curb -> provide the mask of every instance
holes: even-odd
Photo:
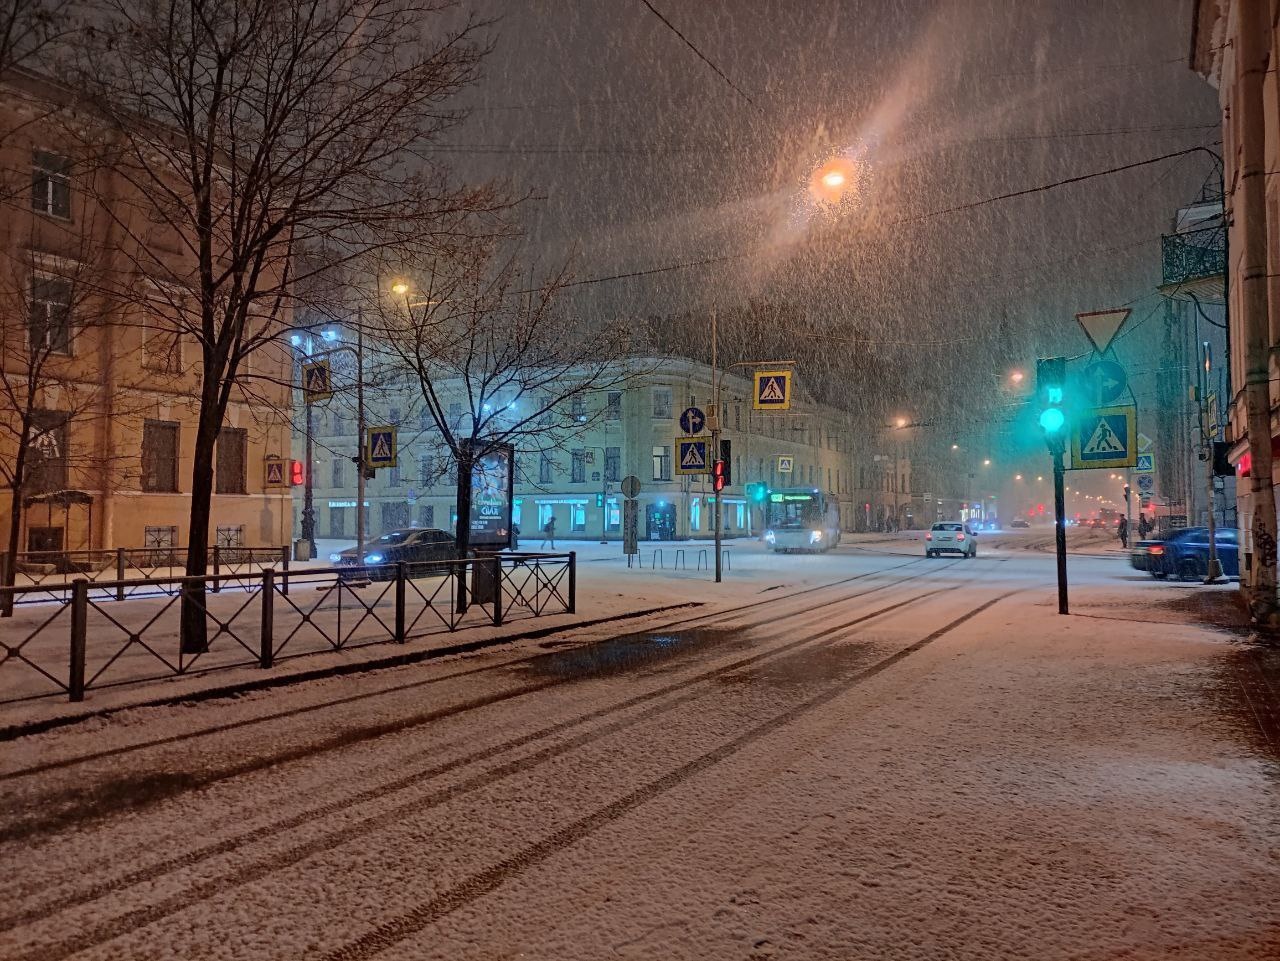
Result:
[[[686,602],[613,615],[434,648],[386,656],[356,663],[332,665],[279,676],[239,682],[186,693],[0,727],[0,743],[46,732],[96,718],[106,718],[120,712],[144,708],[165,707],[231,697],[322,679],[399,667],[525,640],[539,639],[567,631],[649,616],[686,608],[702,606],[701,602]]]

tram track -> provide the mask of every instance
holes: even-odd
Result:
[[[963,582],[910,596],[842,621],[820,631],[744,658],[737,658],[677,681],[520,736],[342,798],[101,883],[1,920],[0,930],[33,923],[139,885],[149,885],[168,874],[288,832],[321,818],[485,761],[567,731],[657,700],[647,709],[581,733],[570,739],[478,772],[461,781],[412,798],[383,813],[343,826],[226,876],[204,882],[164,902],[121,915],[105,925],[47,948],[34,957],[62,957],[168,916],[196,901],[266,876],[306,858],[400,820],[408,814],[430,808],[577,749],[703,696],[708,682],[793,652],[818,640],[818,647],[844,641],[852,628],[906,606],[969,586]]]
[[[227,733],[277,721],[285,721],[313,713],[424,688],[461,678],[491,673],[530,662],[546,655],[543,650],[496,663],[335,698],[282,711],[75,756],[39,763],[0,774],[0,784],[7,782],[157,748],[169,746],[204,737]],[[771,606],[770,617],[755,623],[725,625],[748,629],[838,604],[862,595],[844,595],[789,613],[777,613],[778,607],[820,591],[843,587],[854,582],[886,576],[900,569],[924,563],[921,557],[908,562],[795,591],[778,598],[768,598],[733,607],[679,618],[627,632],[652,631],[674,631],[709,621],[723,622],[737,614]],[[374,737],[395,731],[375,729],[367,736]],[[583,647],[609,642],[611,637],[585,643]],[[5,829],[0,827],[0,844],[5,840]],[[440,717],[424,717],[423,724]],[[931,566],[930,570],[942,570],[946,567]],[[911,579],[901,578],[895,584]]]
[[[365,961],[499,888],[503,883],[579,842],[645,804],[657,798],[807,714],[845,694],[857,686],[911,656],[1018,591],[1010,591],[984,601],[915,642],[879,660],[849,677],[826,686],[817,694],[752,727],[741,734],[658,777],[512,854],[465,878],[442,893],[321,957],[323,961]]]

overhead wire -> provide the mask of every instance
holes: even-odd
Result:
[[[736,84],[713,62],[659,11],[654,7],[650,0],[641,0],[641,3],[687,46],[733,90],[753,107],[758,110],[763,110],[757,103]]]

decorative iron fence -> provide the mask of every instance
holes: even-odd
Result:
[[[463,560],[435,561],[418,571],[405,564],[289,570],[267,567],[257,572],[92,581],[80,576],[68,584],[69,602],[48,599],[49,589],[40,585],[0,589],[20,604],[32,594],[44,595],[45,604],[21,608],[0,642],[0,704],[65,694],[72,701],[82,701],[88,690],[247,666],[266,668],[289,658],[391,642],[396,643],[470,627],[499,626],[511,619],[576,612],[576,553],[562,554],[499,554]],[[198,627],[183,636],[181,610],[184,597],[199,611]]]
[[[1226,263],[1226,230],[1222,227],[1212,227],[1162,236],[1162,272],[1164,285],[1182,284],[1200,279],[1223,275]]]
[[[76,578],[90,581],[94,598],[123,600],[129,597],[160,593],[159,580],[180,575],[187,565],[187,547],[144,547],[69,551],[19,552],[11,557],[0,551],[0,576],[11,563],[14,587],[38,588],[25,593],[9,592],[0,595],[0,616],[11,616],[13,603],[37,603],[55,600],[67,603],[71,598],[71,585]],[[208,549],[206,561],[212,575],[229,574],[240,580],[260,574],[267,566],[288,570],[290,555],[288,547],[259,547],[255,548],[214,546]],[[222,590],[223,582],[217,580],[215,590]],[[10,578],[0,577],[0,584]],[[112,590],[104,588],[109,581]]]

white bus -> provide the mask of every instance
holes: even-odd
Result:
[[[766,503],[766,528],[764,536],[765,543],[776,552],[791,551],[826,551],[837,545],[840,539],[840,523],[838,502],[835,496],[815,488],[797,487],[770,490]]]

